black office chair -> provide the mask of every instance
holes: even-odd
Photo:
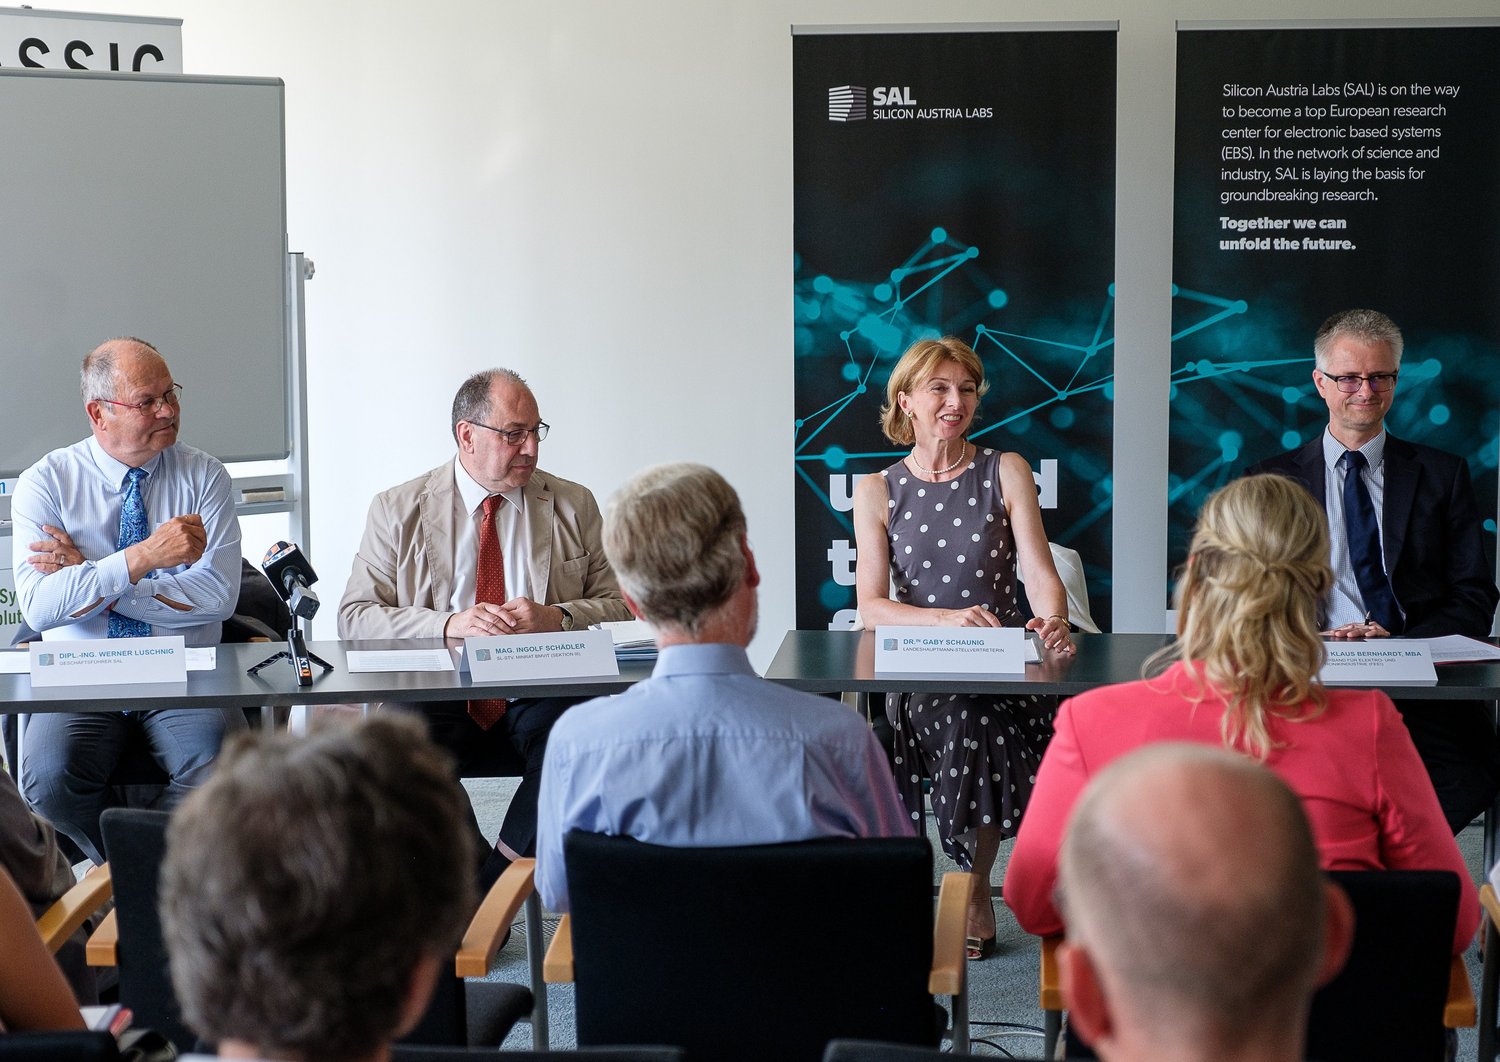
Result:
[[[159,1031],[184,1052],[197,1048],[197,1038],[185,1025],[171,984],[158,907],[159,873],[164,856],[168,813],[158,811],[112,808],[101,819],[116,905],[87,945],[90,964],[119,966],[119,1002],[133,1011],[136,1024]],[[505,983],[466,982],[461,976],[439,978],[433,1002],[411,1038],[416,1043],[500,1045],[515,1022],[533,1013],[532,993],[523,986]],[[513,867],[484,901],[465,939],[465,946],[479,951],[485,965],[499,947],[504,929],[532,885],[529,866]],[[474,928],[481,922],[489,935]]]
[[[1462,958],[1452,956],[1452,942],[1461,889],[1455,873],[1445,871],[1335,871],[1328,875],[1347,892],[1355,910],[1356,928],[1352,950],[1342,972],[1314,996],[1306,1049],[1306,1056],[1329,1062],[1395,1057],[1412,1062],[1444,1060],[1446,1047],[1445,1027],[1467,1027],[1475,1023],[1473,994]]]
[[[100,1031],[68,1031],[54,1032],[0,1033],[0,1062],[118,1062],[120,1055],[115,1037],[111,1033]]]
[[[827,840],[750,847],[672,848],[573,831],[564,840],[571,909],[548,951],[546,979],[575,982],[578,1044],[665,1043],[683,1045],[690,1060],[819,1060],[829,1039],[855,1036],[936,1047],[944,1031],[944,1016],[933,995],[952,996],[956,1044],[967,1047],[967,972],[963,952],[964,914],[972,884],[969,874],[946,874],[935,923],[931,892],[932,853],[921,839]]]

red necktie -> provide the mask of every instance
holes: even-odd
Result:
[[[494,494],[484,500],[479,536],[475,599],[476,603],[502,604],[507,600],[503,554],[499,542],[495,513],[504,500],[503,496]],[[505,713],[509,702],[504,698],[471,699],[468,704],[468,713],[482,730],[489,730]]]

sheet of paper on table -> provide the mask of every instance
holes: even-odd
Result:
[[[1500,661],[1500,649],[1486,642],[1460,635],[1452,635],[1428,640],[1434,664],[1458,662]]]
[[[454,655],[446,648],[425,649],[367,651],[351,650],[346,655],[347,668],[350,673],[438,671],[455,671]]]
[[[608,631],[611,635],[617,660],[637,660],[654,659],[658,652],[655,641],[653,628],[643,620],[632,619],[623,621],[608,621],[595,625],[596,628]]]

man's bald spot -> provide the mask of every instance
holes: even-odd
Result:
[[[99,345],[85,357],[81,372],[81,391],[85,402],[95,399],[116,399],[116,385],[120,377],[148,361],[155,367],[166,368],[165,360],[155,346],[142,339],[127,336],[109,339]]]
[[[1069,937],[1095,956],[1121,989],[1150,1007],[1168,1006],[1212,1023],[1231,1039],[1246,1035],[1265,1007],[1311,990],[1322,952],[1325,907],[1323,879],[1311,833],[1297,797],[1276,775],[1250,758],[1212,746],[1163,743],[1124,756],[1097,776],[1076,808],[1062,847],[1059,878]]]

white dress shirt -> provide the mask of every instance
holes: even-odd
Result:
[[[470,476],[459,460],[455,457],[454,474],[457,491],[455,498],[455,525],[452,592],[448,607],[456,613],[475,605],[479,535],[483,503],[490,493]],[[532,598],[529,582],[529,562],[532,554],[529,525],[526,519],[524,489],[519,488],[500,494],[506,500],[496,511],[496,526],[504,563],[507,600],[519,597]]]

